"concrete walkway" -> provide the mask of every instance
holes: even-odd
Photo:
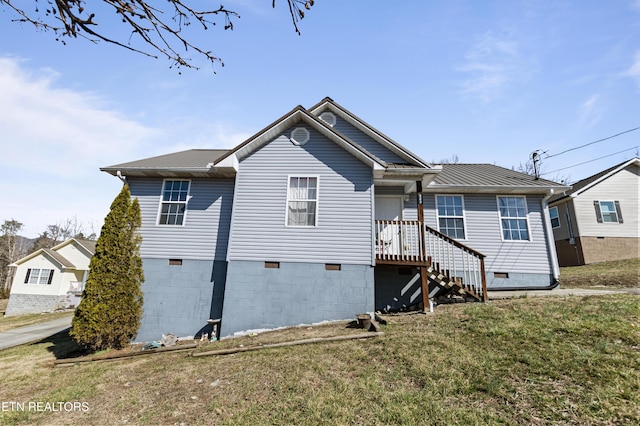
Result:
[[[70,328],[73,315],[68,317],[60,318],[27,326],[16,328],[0,333],[0,350],[44,339],[66,329]]]
[[[608,290],[600,289],[569,289],[558,288],[551,290],[533,290],[511,291],[488,291],[489,300],[496,300],[522,297],[567,296],[585,296],[596,295],[619,294],[623,293],[640,294],[640,289],[612,289]]]

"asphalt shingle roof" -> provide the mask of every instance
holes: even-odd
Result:
[[[76,241],[80,244],[86,249],[92,253],[90,254],[95,254],[96,241],[92,240],[80,239],[76,239]]]
[[[598,173],[578,181],[573,184],[570,190],[563,194],[559,194],[551,198],[549,202],[551,203],[570,196],[572,194],[579,191],[589,185],[608,174],[614,170],[629,162],[631,160],[626,160]],[[639,159],[635,158],[636,162]]]
[[[75,268],[75,265],[73,264],[67,259],[56,251],[46,248],[42,250],[53,258],[62,265],[67,268]]]
[[[130,169],[134,168],[147,169],[160,168],[158,169],[171,168],[206,168],[208,164],[215,162],[219,158],[226,154],[230,150],[216,149],[193,149],[184,151],[157,156],[111,166],[104,169]]]

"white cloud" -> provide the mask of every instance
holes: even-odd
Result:
[[[590,127],[596,124],[602,118],[603,112],[603,108],[597,94],[594,94],[587,99],[579,106],[578,111],[581,120],[585,126]]]
[[[138,157],[140,151],[148,145],[157,132],[106,108],[102,99],[95,94],[78,92],[55,85],[63,78],[54,71],[46,69],[31,71],[27,69],[27,63],[17,58],[0,58],[0,126],[1,130],[0,187],[3,195],[0,204],[0,221],[13,218],[25,224],[25,236],[34,237],[49,225],[74,216],[81,222],[101,223],[113,198],[119,189],[119,181],[99,171],[99,167],[120,162],[131,155]]]
[[[518,43],[506,37],[497,37],[491,32],[487,32],[480,37],[478,41],[474,44],[465,57],[467,63],[457,68],[457,71],[466,73],[470,76],[462,82],[462,93],[476,97],[485,102],[490,102],[501,94],[503,88],[516,78],[522,67]]]
[[[101,99],[94,94],[77,92],[54,85],[61,77],[51,70],[27,71],[18,60],[10,58],[0,58],[0,126],[3,130],[3,156],[0,160],[0,167],[8,167],[21,172],[37,170],[51,176],[74,177],[91,175],[99,166],[119,158],[119,153],[135,150],[145,141],[149,140],[156,132],[105,108]]]
[[[634,58],[634,61],[630,68],[623,74],[632,78],[636,81],[639,91],[640,89],[640,51],[636,51]],[[640,8],[640,0],[638,0],[639,6]]]

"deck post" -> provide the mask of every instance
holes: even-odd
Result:
[[[427,260],[424,230],[424,213],[422,187],[422,180],[416,181],[417,205],[417,214],[419,230],[418,237],[422,255],[420,260],[423,265],[419,267],[419,271],[421,280],[421,290],[422,296],[423,312],[428,312],[429,303],[428,272],[424,262]]]

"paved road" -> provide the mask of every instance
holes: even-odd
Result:
[[[72,319],[72,315],[68,317],[60,318],[53,320],[27,326],[16,328],[0,333],[0,350],[16,346],[35,341],[39,341],[66,329],[70,328]]]

